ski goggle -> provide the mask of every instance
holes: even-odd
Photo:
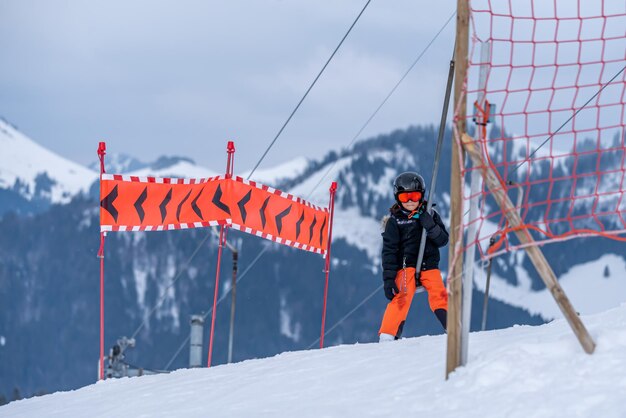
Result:
[[[422,193],[418,191],[413,191],[415,192],[406,192],[398,194],[398,200],[403,203],[405,203],[409,201],[413,201],[418,202],[422,199]]]

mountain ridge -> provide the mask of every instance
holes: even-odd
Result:
[[[39,199],[47,200],[51,203],[66,203],[78,193],[88,191],[91,184],[97,177],[97,173],[89,169],[71,161],[45,148],[29,138],[4,119],[0,119],[0,147],[3,151],[0,157],[0,189],[12,190],[18,193],[27,200]]]
[[[0,148],[7,150],[0,155],[0,216],[12,210],[20,214],[38,213],[49,208],[51,204],[65,204],[80,193],[89,194],[96,198],[100,168],[100,161],[94,161],[85,167],[57,154],[42,146],[21,132],[7,120],[0,117]],[[122,153],[107,153],[105,157],[105,168],[108,173],[113,173],[139,176],[203,178],[216,176],[223,173],[199,165],[191,158],[184,156],[161,156],[151,162],[144,162],[135,157]],[[287,179],[304,171],[310,163],[309,158],[298,157],[273,167],[256,170],[253,180],[273,186],[280,185]],[[247,177],[251,170],[247,170],[239,175]]]
[[[14,384],[26,392],[75,388],[93,382],[98,351],[98,261],[95,256],[99,245],[98,193],[97,183],[92,195],[78,195],[66,204],[53,206],[28,218],[9,213],[0,219],[0,303],[6,310],[0,321],[0,335],[5,341],[0,353],[15,360],[10,364],[0,363],[0,393],[8,393]],[[337,324],[326,337],[327,345],[374,341],[386,300],[376,289],[380,286],[380,220],[393,202],[390,185],[396,172],[419,169],[428,182],[434,158],[435,127],[412,127],[358,142],[353,149],[329,152],[325,158],[299,166],[303,171],[280,184],[281,189],[325,206],[328,202],[328,187],[333,179],[338,181],[327,325]],[[130,335],[137,326],[144,324],[137,336],[137,347],[129,356],[129,361],[143,367],[161,369],[171,362],[174,368],[185,366],[185,355],[173,356],[188,333],[188,315],[209,311],[213,293],[217,244],[204,229],[182,231],[108,234],[105,249],[106,264],[105,293],[106,314],[105,341],[108,348],[122,335]],[[323,288],[323,261],[319,256],[288,248],[235,231],[229,231],[229,241],[238,248],[241,269],[249,273],[238,289],[234,361],[275,355],[283,351],[307,348],[319,335]],[[500,257],[494,262],[488,324],[489,330],[519,324],[540,324],[552,318],[539,317],[521,297],[546,289],[523,252]],[[624,259],[623,246],[604,240],[584,239],[542,248],[558,275],[566,274],[570,267],[596,261],[610,264],[608,280],[600,270],[592,288],[598,292],[610,291],[619,296],[620,291],[612,288],[619,278],[620,259]],[[442,332],[429,309],[424,293],[417,295],[404,332],[408,337]],[[446,130],[437,191],[433,197],[444,220],[449,218],[450,130]],[[230,306],[228,297],[216,312],[215,364],[225,363]],[[222,268],[220,296],[229,291],[231,270]],[[482,308],[478,302],[473,305],[472,330],[479,326]],[[589,281],[586,271],[575,278],[574,287]],[[51,340],[65,348],[61,351],[45,349]],[[441,269],[447,268],[447,248],[442,250]],[[480,285],[474,291],[475,302],[483,300]],[[605,254],[616,254],[619,260],[601,261]],[[359,305],[358,313],[337,322]],[[576,292],[591,300],[584,286]],[[606,270],[606,265],[594,264],[593,269]],[[227,250],[223,262],[225,266],[230,262]],[[191,259],[190,255],[197,251],[202,255]],[[251,265],[262,254],[259,264]],[[601,306],[601,299],[590,308]],[[332,168],[332,176],[323,177]]]

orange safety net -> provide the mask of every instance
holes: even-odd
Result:
[[[226,225],[279,243],[326,255],[328,248],[329,211],[297,197],[263,185],[237,177],[229,178],[222,176],[204,179],[183,179],[129,176],[102,174],[100,184],[101,209],[100,214],[101,231],[155,231]]]
[[[626,81],[624,57],[626,9],[618,2],[589,2],[577,0],[554,2],[535,0],[521,2],[496,2],[488,0],[471,0],[472,44],[468,59],[468,69],[462,96],[469,103],[474,102],[474,112],[458,107],[454,118],[465,117],[468,125],[473,121],[476,125],[474,138],[462,137],[466,132],[456,132],[457,144],[480,149],[483,163],[462,167],[460,177],[466,181],[474,173],[488,171],[498,180],[495,192],[484,181],[481,189],[464,188],[463,205],[477,201],[478,208],[463,219],[463,230],[475,227],[476,235],[469,238],[465,248],[477,245],[483,259],[531,245],[540,245],[585,236],[598,236],[626,242]],[[529,243],[519,241],[512,233],[522,231],[533,240]],[[511,225],[507,214],[514,211],[519,215],[521,224]],[[511,202],[502,201],[505,195]]]

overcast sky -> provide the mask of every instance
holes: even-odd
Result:
[[[106,140],[109,152],[128,153],[148,162],[160,155],[183,155],[217,171],[224,170],[226,140],[236,141],[236,171],[252,169],[364,5],[367,0],[341,0],[117,1],[62,1],[0,0],[0,114],[37,142],[84,165],[96,159],[97,141]],[[268,167],[298,156],[319,157],[348,143],[456,8],[456,1],[373,0],[339,51],[260,167]],[[448,26],[361,137],[369,137],[413,124],[438,123],[448,66],[454,43],[455,19]]]

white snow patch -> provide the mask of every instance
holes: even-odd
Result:
[[[206,178],[225,174],[211,170],[185,160],[181,160],[170,166],[157,170],[148,167],[124,174],[135,176],[147,176],[177,178]],[[302,173],[308,164],[308,159],[303,157],[299,157],[277,166],[262,170],[255,170],[252,180],[259,182],[266,185],[273,185],[279,180],[294,177]],[[246,179],[249,172],[249,170],[242,173],[234,173]]]
[[[594,355],[585,354],[566,321],[560,320],[540,326],[516,326],[508,329],[470,334],[468,363],[445,379],[446,335],[410,338],[384,344],[375,343],[350,345],[281,354],[274,357],[200,369],[182,369],[169,374],[107,380],[70,392],[60,392],[10,403],[0,408],[0,415],[15,417],[109,417],[113,416],[188,417],[358,417],[391,415],[448,418],[539,417],[623,417],[626,400],[626,355],[626,304],[609,311],[581,318],[598,344]]]
[[[222,284],[222,294],[226,294],[231,291],[232,285],[232,280],[224,280]]]
[[[189,276],[191,280],[195,280],[198,274],[198,270],[196,267],[190,266],[187,269],[188,276]]]
[[[389,167],[386,167],[383,175],[376,183],[370,182],[369,186],[368,191],[383,196],[389,196],[391,193],[393,185],[393,181],[397,175],[397,171]]]
[[[291,320],[291,316],[287,306],[286,296],[281,295],[280,300],[280,333],[295,342],[299,342],[301,337],[301,331],[302,325],[298,322],[292,324]]]
[[[0,188],[12,188],[18,179],[29,187],[25,194],[25,198],[32,198],[35,191],[35,178],[42,173],[46,173],[49,178],[55,182],[48,196],[53,203],[68,203],[71,197],[81,192],[88,192],[90,185],[99,178],[99,173],[64,158],[38,144],[0,118]]]
[[[93,209],[87,209],[82,212],[82,217],[78,225],[79,230],[88,229],[91,225],[91,221],[94,216],[97,212]]]
[[[374,266],[380,263],[380,252],[382,244],[380,225],[380,221],[360,214],[358,208],[354,207],[343,209],[336,205],[335,209],[333,227],[333,239],[343,238],[350,244],[362,250],[366,251]],[[314,189],[328,169],[324,167],[288,192],[295,195],[307,199],[313,203],[327,208],[329,204],[329,187],[333,179],[331,175],[322,181],[321,185]],[[351,165],[354,157],[350,156],[338,160],[331,174],[335,175]],[[342,184],[338,184],[338,195]]]
[[[6,338],[4,336],[0,336],[0,346],[5,346],[6,344]]]
[[[342,238],[351,245],[366,252],[373,265],[379,265],[382,247],[381,228],[381,224],[379,220],[361,215],[357,208],[353,207],[348,209],[336,209],[333,230],[333,239]]]
[[[334,168],[330,171],[329,176],[324,177],[329,167],[326,166],[322,167],[305,180],[287,192],[305,199],[319,206],[327,207],[329,203],[329,188],[339,172],[348,167],[353,163],[354,156],[347,156],[336,161]],[[339,189],[343,186],[338,183],[338,193],[340,193]],[[319,186],[316,185],[322,180]]]
[[[182,160],[174,164],[163,169],[155,170],[148,167],[128,173],[125,173],[130,176],[135,176],[142,177],[147,176],[173,178],[205,178],[217,176],[224,173],[218,173],[204,167],[196,165],[188,161]]]
[[[145,301],[145,297],[147,288],[147,280],[149,273],[147,266],[145,266],[145,258],[141,257],[133,257],[133,273],[135,284],[135,288],[137,295],[137,302],[139,306],[142,311],[146,311]]]
[[[577,312],[584,314],[591,314],[601,312],[609,308],[618,307],[626,301],[626,259],[614,254],[606,254],[597,260],[577,265],[573,267],[559,278],[559,282]],[[490,288],[490,296],[505,303],[525,309],[532,314],[537,314],[547,320],[561,318],[562,314],[548,289],[544,289],[540,291],[532,291],[529,286],[530,278],[525,270],[520,267],[516,267],[516,273],[519,285],[515,286],[509,283],[504,279],[492,273]],[[486,280],[486,271],[476,267],[475,272],[475,285],[479,290],[484,292]],[[603,276],[608,268],[608,277]]]
[[[176,263],[173,255],[169,255],[166,260],[166,264],[163,275],[164,275],[164,279],[158,283],[158,300],[162,302],[159,309],[156,312],[156,317],[160,319],[164,317],[171,316],[173,323],[173,327],[176,329],[180,327],[180,317],[179,308],[176,302],[176,291],[173,282],[176,272]]]
[[[304,157],[297,157],[293,159],[273,167],[266,169],[261,169],[255,170],[251,179],[249,179],[269,186],[273,186],[277,184],[280,179],[293,178],[303,173],[309,163],[308,159]],[[237,175],[247,179],[251,171],[250,169]]]

